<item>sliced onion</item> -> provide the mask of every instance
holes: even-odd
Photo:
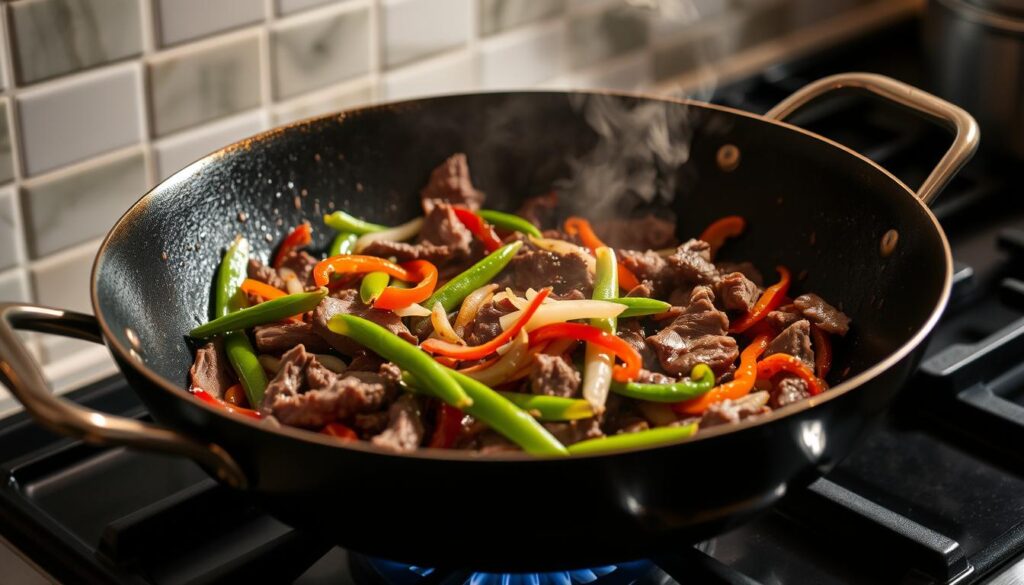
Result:
[[[453,327],[454,331],[460,335],[465,334],[465,327],[474,320],[481,307],[493,297],[493,291],[498,288],[496,284],[489,284],[475,290],[468,295],[463,301]]]
[[[532,244],[541,249],[563,255],[578,254],[584,258],[587,264],[588,271],[591,273],[596,273],[596,259],[586,248],[561,240],[542,238],[538,238],[532,235],[528,237]]]
[[[475,370],[468,368],[460,372],[489,386],[494,386],[505,382],[526,363],[527,358],[531,357],[528,345],[528,336],[525,331],[521,331],[509,344],[504,345],[507,349],[500,359],[485,369]]]
[[[361,252],[372,243],[376,241],[391,241],[400,242],[410,239],[418,234],[422,227],[424,221],[423,217],[417,217],[405,223],[382,231],[372,232],[363,235],[358,238],[354,246],[354,250],[357,254]]]
[[[399,309],[394,309],[393,313],[400,317],[427,317],[431,315],[431,311],[419,304],[414,303]]]
[[[280,369],[281,365],[281,360],[273,356],[265,354],[258,355],[258,360],[260,364],[267,373],[276,375]]]
[[[431,313],[431,322],[433,326],[434,332],[442,340],[460,345],[466,345],[466,343],[453,329],[446,312],[440,301],[435,303]]]
[[[585,352],[585,357],[582,380],[582,396],[591,406],[595,413],[599,414],[603,412],[612,381],[612,373],[614,362],[614,353],[588,342]]]
[[[282,267],[277,270],[285,283],[287,292],[290,294],[295,294],[304,292],[304,288],[302,284],[299,280],[296,273],[292,270],[286,267]]]
[[[333,372],[341,374],[345,371],[347,367],[343,360],[335,356],[327,354],[314,354],[318,361],[325,367]]]
[[[591,300],[571,300],[567,301],[558,301],[542,304],[536,311],[526,326],[527,332],[548,324],[583,319],[616,317],[626,309],[625,305],[605,301]],[[500,324],[503,330],[512,326],[521,315],[521,311],[516,311],[505,315],[500,318]]]

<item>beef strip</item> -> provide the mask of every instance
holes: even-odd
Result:
[[[792,304],[779,306],[776,310],[769,312],[765,319],[767,323],[777,330],[782,330],[799,321],[804,319],[804,317],[798,308]]]
[[[735,272],[738,272],[742,274],[759,287],[765,286],[763,276],[759,270],[750,262],[733,262],[721,261],[723,262],[715,262],[720,274],[724,275]]]
[[[330,346],[324,339],[315,332],[312,324],[302,322],[300,323],[281,323],[256,326],[254,332],[256,347],[260,353],[279,354],[287,351],[297,345],[302,344],[311,352],[322,353],[328,351]]]
[[[286,285],[275,269],[266,265],[254,258],[250,258],[248,263],[247,272],[247,276],[252,279],[269,285],[282,290],[286,290]]]
[[[225,393],[235,382],[220,338],[215,341],[207,343],[196,352],[194,363],[190,370],[191,388],[200,389],[218,399],[222,399]]]
[[[480,308],[475,318],[466,326],[464,338],[468,345],[475,346],[488,342],[502,332],[500,321],[501,317],[516,310],[515,306],[505,300],[492,302]]]
[[[636,250],[662,249],[676,246],[678,242],[675,236],[676,223],[670,212],[667,218],[651,214],[638,218],[621,218],[604,220],[593,223],[593,228],[597,236],[609,247]]]
[[[386,429],[389,421],[389,416],[387,411],[380,411],[366,414],[357,414],[353,419],[352,428],[357,431],[361,438],[379,434]]]
[[[423,440],[425,433],[420,406],[415,396],[408,394],[404,394],[395,401],[388,410],[389,420],[387,427],[383,432],[370,439],[373,444],[396,451],[411,451],[416,449]]]
[[[736,400],[726,400],[710,405],[701,418],[699,425],[701,429],[724,424],[733,424],[750,417],[768,413],[772,410],[766,406],[769,399],[769,392],[758,391]]]
[[[305,288],[315,287],[313,275],[313,269],[319,261],[304,250],[290,252],[284,259],[278,270],[290,270],[294,272],[300,284]]]
[[[826,332],[843,336],[848,332],[851,319],[838,309],[834,307],[815,294],[810,293],[799,296],[795,299],[793,304],[801,311],[803,315],[822,330]]]
[[[512,260],[502,274],[501,282],[517,290],[539,289],[552,285],[554,294],[563,295],[569,294],[572,290],[578,290],[589,299],[593,286],[593,275],[589,272],[586,258],[580,253],[561,254],[548,251],[523,248]]]
[[[772,408],[779,408],[799,401],[808,398],[810,394],[805,382],[801,379],[794,376],[786,375],[780,377],[772,389],[769,404]]]
[[[438,202],[426,214],[417,243],[413,244],[404,242],[382,241],[373,242],[362,251],[363,254],[385,257],[393,257],[402,262],[421,259],[426,260],[442,268],[457,263],[461,263],[474,256],[473,236],[455,215],[451,205]]]
[[[678,247],[675,253],[665,259],[668,265],[674,268],[679,278],[686,282],[694,284],[713,284],[718,278],[718,270],[710,259],[710,244],[701,240],[691,239]]]
[[[554,223],[555,214],[558,204],[558,196],[556,191],[550,191],[550,192],[525,199],[516,213],[516,214],[539,228],[543,228]]]
[[[646,343],[645,339],[646,335],[642,325],[638,319],[633,318],[619,319],[616,335],[624,340],[635,350],[641,355],[643,367],[652,370],[658,368],[658,359],[657,355],[651,347]]]
[[[586,419],[576,420],[565,422],[547,422],[542,424],[552,435],[564,445],[568,446],[589,439],[598,438],[604,436],[600,426],[599,421],[595,418],[590,418]]]
[[[529,375],[529,381],[531,392],[535,394],[570,398],[575,396],[579,390],[581,379],[580,374],[573,365],[561,356],[553,356],[541,353],[534,356],[534,366]]]
[[[629,290],[626,295],[628,297],[635,297],[652,298],[653,293],[652,289],[650,285],[646,283],[641,283]]]
[[[725,275],[716,283],[717,296],[725,310],[729,310],[747,313],[754,305],[760,295],[759,287],[741,272],[733,272]]]
[[[421,197],[424,202],[424,210],[430,212],[429,208],[436,201],[465,206],[473,210],[479,209],[484,199],[484,194],[474,188],[471,179],[466,155],[458,152],[447,159],[432,171],[427,184],[421,191]]]
[[[636,276],[649,291],[646,296],[657,298],[665,298],[676,285],[676,271],[668,263],[665,258],[650,250],[642,251],[619,249],[616,254],[620,262]]]
[[[393,257],[399,262],[405,262],[415,260],[425,260],[436,265],[444,265],[451,255],[451,250],[448,246],[425,243],[415,244],[404,242],[382,241],[373,241],[361,253],[363,254],[387,258]]]
[[[662,367],[668,373],[675,376],[688,375],[693,367],[699,363],[705,363],[719,375],[725,372],[739,355],[736,340],[727,335],[728,317],[713,307],[714,294],[709,286],[699,286],[693,289],[688,304],[669,326],[647,338],[647,342],[656,350]]]
[[[642,384],[672,384],[677,382],[677,379],[645,368],[641,368],[635,381]]]
[[[339,352],[346,355],[354,356],[365,351],[362,347],[347,337],[334,333],[328,329],[327,324],[330,319],[339,314],[351,314],[367,319],[384,328],[406,341],[413,343],[418,343],[416,339],[409,331],[398,316],[390,311],[377,310],[364,304],[359,298],[358,291],[351,289],[336,292],[335,296],[324,298],[313,312],[313,330]]]
[[[303,345],[298,345],[283,356],[280,370],[267,385],[261,410],[264,414],[272,415],[283,424],[316,429],[334,421],[347,419],[357,414],[377,411],[397,393],[397,387],[393,381],[377,373],[363,372],[341,375],[328,371],[319,364],[314,355],[306,351]],[[319,387],[312,387],[310,381],[317,383]]]
[[[806,320],[800,320],[787,327],[774,338],[768,345],[763,357],[779,353],[789,354],[797,358],[813,371],[814,365],[814,352],[812,348],[810,334],[810,323]]]
[[[468,448],[475,448],[482,454],[521,451],[520,447],[499,433],[488,428],[483,430],[476,436],[474,441],[469,442],[464,444]]]
[[[346,368],[346,372],[351,371],[367,371],[374,372],[379,370],[381,366],[386,362],[375,353],[369,352],[364,350],[356,354],[352,359]]]

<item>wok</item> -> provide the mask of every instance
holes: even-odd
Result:
[[[224,483],[249,492],[271,515],[358,551],[425,566],[464,565],[486,569],[533,570],[611,562],[645,556],[712,536],[744,521],[833,467],[850,449],[916,366],[924,341],[948,301],[952,273],[949,245],[927,204],[972,155],[979,137],[974,121],[960,109],[899,82],[870,74],[843,74],[807,85],[763,117],[699,102],[610,94],[525,92],[455,95],[375,106],[301,122],[236,143],[202,159],[167,179],[130,208],[111,230],[96,256],[91,283],[94,316],[24,304],[0,304],[0,368],[3,380],[41,425],[92,442],[189,456]],[[323,435],[233,416],[190,397],[185,388],[193,353],[185,333],[209,317],[211,286],[222,251],[238,232],[248,237],[264,260],[288,227],[326,212],[331,205],[376,222],[395,224],[419,213],[418,192],[434,166],[454,152],[467,152],[475,184],[489,195],[488,206],[513,210],[522,196],[543,193],[570,174],[568,162],[590,150],[597,140],[579,105],[600,98],[626,108],[659,103],[668,113],[685,111],[692,137],[688,162],[674,171],[679,236],[691,237],[713,220],[729,213],[748,217],[748,233],[728,247],[732,259],[750,259],[767,274],[783,262],[802,277],[793,288],[822,294],[853,316],[853,331],[839,346],[834,372],[850,372],[833,390],[751,421],[704,430],[692,440],[644,450],[552,460],[516,454],[488,455],[426,449],[410,454],[387,453],[368,443],[344,443]],[[956,133],[953,145],[917,193],[866,158],[838,144],[780,121],[807,101],[840,87],[864,90],[938,120]],[[156,424],[97,413],[53,396],[13,329],[28,329],[105,343]],[[328,230],[317,230],[314,246],[327,247]]]

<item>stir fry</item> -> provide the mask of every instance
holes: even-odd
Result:
[[[465,449],[486,453],[520,450],[539,457],[591,454],[677,442],[713,426],[754,418],[828,390],[834,337],[847,335],[851,319],[813,292],[794,296],[790,270],[776,266],[777,278],[769,283],[751,263],[714,262],[717,254],[746,232],[747,219],[731,215],[713,223],[697,238],[678,243],[674,222],[655,216],[592,223],[584,217],[557,218],[557,193],[530,198],[516,214],[482,208],[485,196],[473,187],[465,154],[455,154],[434,171],[421,193],[424,214],[397,226],[380,225],[338,210],[323,217],[323,225],[299,224],[282,240],[268,266],[253,255],[242,237],[230,244],[217,273],[212,320],[189,332],[198,347],[190,376],[194,397],[235,414],[322,433],[338,441],[367,441],[398,453],[423,448]],[[327,250],[310,250],[316,232],[330,233]]]

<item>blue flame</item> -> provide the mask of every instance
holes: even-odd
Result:
[[[652,566],[651,561],[634,561],[634,562],[575,570],[558,571],[539,573],[494,573],[476,572],[469,575],[461,585],[590,585],[600,581],[613,585],[631,585],[642,575],[648,572]],[[377,558],[369,558],[370,562],[389,585],[415,585],[423,579],[435,572],[434,568],[415,566]]]

